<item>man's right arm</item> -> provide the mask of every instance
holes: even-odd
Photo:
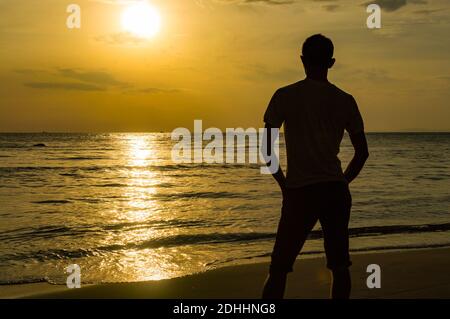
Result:
[[[344,173],[345,177],[349,184],[358,176],[365,164],[369,156],[368,146],[366,138],[364,131],[354,134],[350,134],[350,138],[355,151],[353,158]]]

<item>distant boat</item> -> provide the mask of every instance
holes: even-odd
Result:
[[[38,144],[33,145],[33,147],[46,147],[46,145],[42,143],[38,143]]]

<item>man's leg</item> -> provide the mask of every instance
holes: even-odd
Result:
[[[343,267],[341,268],[332,270],[333,279],[332,284],[330,295],[332,299],[349,299],[351,291],[351,277],[350,272],[348,267]]]
[[[331,270],[333,277],[331,292],[330,294],[332,299],[349,299],[351,291],[351,277],[349,269],[351,263],[349,253],[349,236],[348,229],[351,207],[351,196],[347,185],[342,183],[330,183],[324,189],[324,195],[327,199],[326,204],[321,213],[319,218],[322,228],[324,239],[324,246],[327,258],[327,267]]]
[[[301,188],[297,189],[291,189],[286,191],[285,197],[275,243],[272,254],[272,258],[269,275],[264,286],[262,299],[282,299],[284,295],[288,273],[292,272],[292,267],[308,235],[318,220],[318,217],[308,209],[308,196],[306,196]]]
[[[262,297],[264,299],[283,299],[284,297],[285,290],[287,278],[287,273],[270,273],[265,282]]]

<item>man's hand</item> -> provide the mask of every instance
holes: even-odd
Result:
[[[365,164],[365,163],[369,156],[367,141],[364,132],[361,133],[350,135],[350,138],[355,151],[354,157],[349,164],[344,174],[346,179],[349,184],[358,176]]]
[[[286,188],[286,179],[282,170],[280,166],[278,170],[275,174],[272,175],[277,182],[279,186],[283,196],[283,199],[285,194]]]

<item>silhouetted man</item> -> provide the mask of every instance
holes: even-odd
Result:
[[[270,141],[270,128],[280,128],[283,123],[287,152],[287,176],[285,177],[281,168],[273,175],[282,190],[283,204],[276,240],[272,254],[269,274],[264,287],[263,298],[283,298],[288,273],[293,271],[293,265],[316,221],[320,221],[323,233],[327,264],[333,275],[332,298],[349,298],[351,289],[348,225],[352,201],[348,185],[356,178],[362,169],[369,155],[364,130],[363,121],[354,98],[327,81],[328,70],[335,64],[333,41],[317,33],[304,41],[301,58],[306,72],[306,79],[277,90],[272,98],[264,116],[268,137],[268,146],[273,151]],[[344,173],[338,155],[345,129],[348,132],[356,153]]]

